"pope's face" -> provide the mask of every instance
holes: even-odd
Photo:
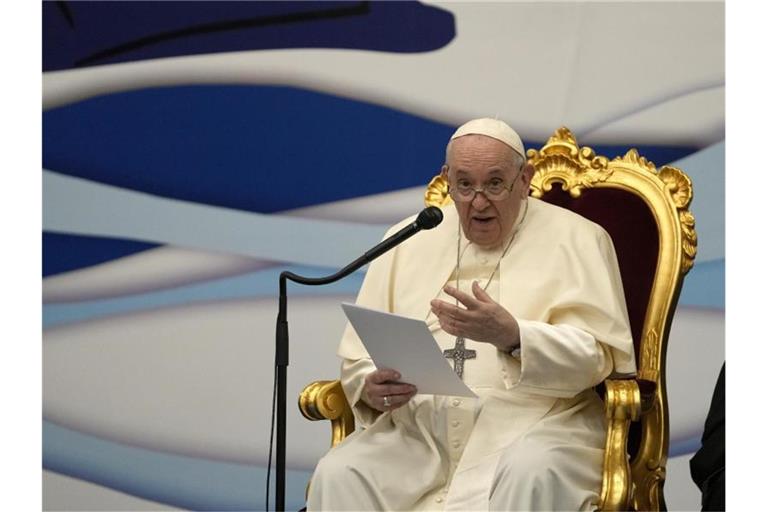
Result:
[[[481,135],[467,135],[455,139],[451,142],[447,156],[447,162],[442,171],[443,175],[448,181],[452,190],[456,190],[458,183],[478,189],[492,183],[502,182],[507,188],[514,183],[511,191],[500,200],[491,200],[482,192],[477,192],[470,202],[454,201],[465,236],[472,242],[483,248],[490,249],[499,247],[511,233],[523,202],[527,196],[534,168],[529,164],[524,165],[521,172],[520,163],[521,157],[508,146],[499,140]]]

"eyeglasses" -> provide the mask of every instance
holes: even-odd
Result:
[[[487,199],[493,201],[498,201],[506,199],[513,188],[522,171],[522,165],[517,174],[510,185],[506,185],[504,181],[500,178],[494,178],[488,183],[479,188],[472,186],[468,180],[463,179],[459,179],[455,186],[448,185],[448,192],[452,199],[456,202],[468,203],[473,201],[477,193],[482,192]]]

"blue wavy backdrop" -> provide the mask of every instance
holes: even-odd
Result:
[[[378,101],[354,98],[345,82],[346,69],[338,69],[338,92],[279,82],[243,84],[212,77],[210,83],[170,83],[104,91],[43,111],[44,223],[43,229],[44,343],[62,343],[62,333],[81,333],[81,341],[94,343],[93,350],[111,351],[109,340],[91,339],[87,328],[97,322],[119,322],[143,312],[163,312],[196,304],[228,305],[243,300],[267,301],[273,297],[278,273],[284,269],[319,275],[379,237],[386,222],[366,220],[370,209],[395,195],[422,188],[441,167],[445,143],[457,124]],[[457,20],[449,9],[413,2],[43,2],[43,71],[49,76],[77,77],[100,66],[161,62],[163,58],[302,49],[310,61],[321,48],[378,58],[385,54],[423,54],[442,67],[441,51],[462,41],[461,23],[486,23],[488,18]],[[43,468],[150,501],[193,510],[260,509],[264,500],[264,464],[230,460],[224,455],[190,455],[175,447],[153,448],[122,438],[93,419],[110,412],[96,408],[78,421],[61,419],[70,408],[51,386],[44,388]],[[688,277],[679,305],[720,319],[723,310],[725,261],[721,211],[723,174],[719,164],[725,145],[633,143],[631,135],[626,141],[590,144],[599,155],[621,155],[633,146],[658,166],[670,163],[683,167],[694,179],[698,203],[713,206],[697,215],[701,243],[699,260]],[[296,290],[296,295],[319,298],[354,297],[363,277],[359,273],[333,287]],[[309,471],[302,463],[289,461],[289,507],[300,508]],[[672,442],[670,456],[688,455],[698,447],[697,431],[682,429]],[[290,227],[278,250],[270,246],[277,224]],[[73,375],[51,374],[45,378],[65,388],[76,380]],[[83,368],[93,387],[108,386]],[[309,223],[294,215],[296,209],[309,209]],[[328,234],[325,245],[309,243],[310,237]],[[525,140],[526,147],[541,147],[544,139]],[[46,355],[46,367],[56,368],[57,359]],[[144,392],[138,383],[135,399],[139,404]],[[245,232],[250,225],[260,226],[259,232]],[[248,245],[234,239],[254,238]],[[275,255],[294,253],[293,259]]]

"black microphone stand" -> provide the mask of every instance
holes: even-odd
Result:
[[[340,280],[423,229],[431,229],[442,221],[442,213],[437,207],[429,207],[421,212],[416,220],[391,237],[383,241],[333,275],[317,278],[304,277],[288,271],[281,272],[279,279],[279,308],[276,329],[275,363],[277,375],[277,428],[276,467],[276,511],[285,511],[286,404],[286,387],[287,367],[289,363],[289,341],[287,317],[287,301],[286,286],[287,280],[306,285],[325,285]]]
[[[289,342],[287,316],[287,303],[286,286],[287,280],[306,285],[321,285],[333,283],[347,276],[370,261],[362,256],[335,274],[330,276],[319,278],[310,278],[298,275],[289,271],[282,271],[279,277],[279,310],[277,319],[276,340],[277,402],[277,432],[276,465],[276,511],[285,511],[285,481],[286,433],[286,387],[287,367],[289,363]]]

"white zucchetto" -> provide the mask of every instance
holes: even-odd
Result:
[[[458,128],[455,133],[451,136],[451,140],[467,135],[474,134],[487,136],[499,140],[507,145],[524,158],[525,158],[525,150],[521,138],[511,127],[501,120],[488,118],[479,118],[467,122]]]

